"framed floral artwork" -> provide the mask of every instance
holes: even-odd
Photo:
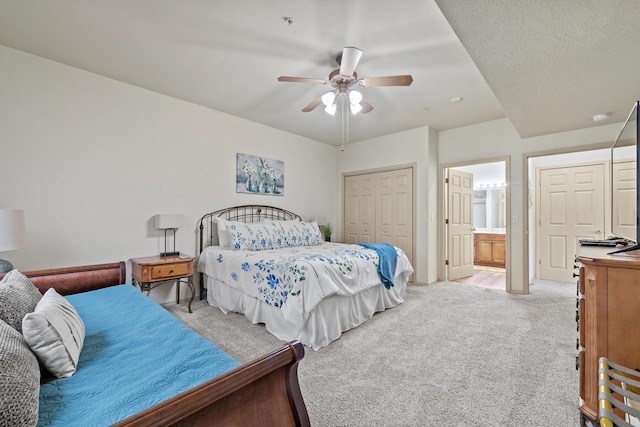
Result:
[[[248,193],[272,195],[278,195],[280,196],[284,194],[284,161],[276,160],[241,153],[237,153],[236,186],[237,193]]]

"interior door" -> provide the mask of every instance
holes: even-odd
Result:
[[[474,253],[473,236],[473,174],[452,169],[448,169],[447,184],[447,240],[448,280],[456,280],[473,275],[473,258]]]
[[[540,279],[568,282],[573,282],[573,262],[579,246],[578,240],[582,238],[604,238],[605,221],[604,164],[587,165],[540,169],[539,192],[539,253]]]
[[[620,161],[613,163],[613,175],[612,196],[613,200],[612,219],[612,233],[616,235],[634,239],[636,235],[636,161]]]

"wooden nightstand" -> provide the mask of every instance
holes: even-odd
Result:
[[[176,303],[179,303],[180,283],[186,283],[191,290],[192,295],[188,305],[188,309],[191,314],[191,304],[195,295],[195,289],[193,283],[193,274],[194,258],[188,255],[180,254],[181,255],[165,257],[155,256],[131,259],[132,271],[132,284],[140,287],[141,291],[146,291],[149,296],[151,289],[168,282],[176,282]]]

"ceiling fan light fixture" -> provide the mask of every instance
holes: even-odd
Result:
[[[325,107],[325,112],[326,112],[331,115],[335,115],[337,107],[336,104],[330,104]]]
[[[360,92],[353,90],[348,93],[350,102],[352,105],[353,106],[355,104],[360,104],[360,103],[362,100],[362,96]]]
[[[324,105],[328,107],[329,106],[333,104],[336,96],[334,92],[332,91],[330,92],[328,92],[323,95],[322,96],[322,101]]]
[[[359,103],[356,104],[352,103],[351,105],[350,103],[350,107],[352,115],[354,115],[360,112],[363,108]]]
[[[338,102],[338,96],[349,96],[349,104],[353,114],[360,112],[366,114],[373,110],[372,105],[363,98],[361,93],[351,90],[360,87],[403,86],[410,86],[414,78],[410,75],[399,75],[376,77],[359,78],[355,70],[363,54],[362,50],[355,47],[346,46],[340,55],[336,56],[336,61],[341,68],[330,71],[328,79],[286,76],[281,76],[276,79],[281,82],[299,82],[326,85],[330,87],[330,91],[316,98],[303,108],[302,112],[311,112],[323,103],[326,107],[325,111],[330,114],[335,114],[337,108],[334,104]],[[347,116],[346,110],[347,102],[344,98],[341,98],[342,113]],[[285,21],[289,23],[286,19],[293,19],[285,17]]]

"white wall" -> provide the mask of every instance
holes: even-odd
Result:
[[[522,139],[508,119],[501,119],[485,123],[439,132],[439,164],[443,165],[501,156],[510,156],[511,164],[510,182],[511,200],[511,250],[510,257],[511,288],[513,293],[523,293],[527,291],[528,278],[525,278],[526,228],[525,215],[528,181],[525,170],[525,159],[533,154],[562,150],[567,151],[581,151],[585,147],[610,146],[620,130],[622,124],[611,124],[542,136]]]
[[[337,164],[338,174],[415,163],[416,167],[416,205],[415,209],[416,221],[416,249],[414,263],[415,281],[421,283],[430,283],[437,280],[436,262],[437,220],[437,186],[433,186],[434,178],[437,182],[437,147],[437,134],[427,127],[423,127],[346,145],[343,152],[338,148]],[[336,187],[340,195],[337,203],[342,210],[342,182],[338,182]]]
[[[483,163],[456,167],[454,169],[473,174],[473,181],[474,189],[479,189],[479,187],[483,187],[490,186],[494,184],[504,184],[505,180],[506,170],[505,162],[492,162],[488,163]]]
[[[163,246],[163,234],[153,228],[152,217],[159,213],[180,213],[185,215],[185,227],[177,231],[177,249],[195,256],[197,220],[205,213],[238,204],[265,204],[286,208],[308,219],[315,215],[336,216],[338,211],[334,191],[337,179],[335,147],[295,135],[4,47],[0,46],[0,137],[2,164],[0,171],[0,208],[25,209],[28,247],[0,255],[22,270],[111,262],[158,254]],[[238,152],[283,160],[285,167],[285,187],[283,196],[236,194],[235,181],[236,156]],[[152,298],[164,303],[175,296],[174,288],[167,285],[152,291]]]
[[[506,156],[511,157],[511,242],[525,242],[525,222],[513,223],[513,217],[523,218],[527,184],[523,160],[530,154],[562,149],[568,151],[595,144],[608,145],[620,130],[620,123],[525,139],[520,138],[507,118],[441,132],[424,127],[347,145],[345,150],[162,95],[0,46],[0,145],[3,161],[0,170],[0,208],[26,209],[27,248],[1,254],[23,270],[115,261],[156,254],[162,249],[162,234],[153,228],[151,220],[156,213],[184,213],[186,226],[177,233],[177,247],[185,253],[196,254],[196,222],[203,213],[238,204],[258,203],[279,206],[301,214],[305,219],[320,216],[336,220],[336,235],[340,235],[339,213],[342,209],[341,178],[343,173],[416,162],[416,281],[429,284],[437,280],[438,250],[438,165]],[[285,196],[265,196],[235,193],[235,156],[238,151],[285,161]],[[524,245],[513,244],[511,248],[512,291],[524,292]],[[161,301],[171,300],[173,290],[168,286],[158,289],[155,298]]]

